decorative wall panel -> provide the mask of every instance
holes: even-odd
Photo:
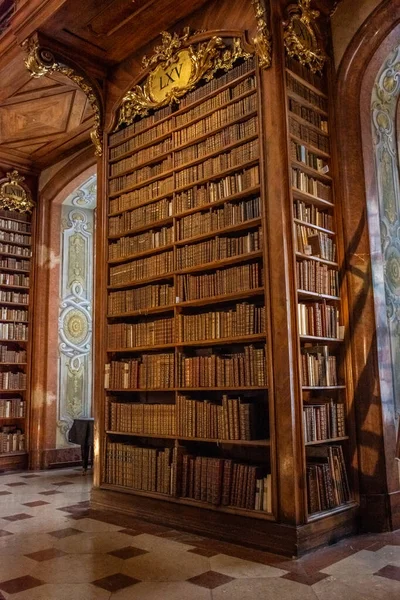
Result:
[[[91,416],[92,394],[92,310],[93,284],[93,238],[94,210],[96,198],[96,176],[93,176],[65,200],[62,210],[61,267],[59,327],[59,370],[57,447],[68,445],[68,433],[74,419]]]
[[[383,274],[387,314],[387,324],[391,355],[386,362],[390,366],[393,383],[393,395],[396,412],[400,415],[400,203],[399,160],[396,136],[396,108],[400,91],[400,46],[394,50],[381,69],[378,75],[372,97],[372,117],[376,168],[378,184],[381,239],[383,263]]]

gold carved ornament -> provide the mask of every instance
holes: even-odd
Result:
[[[226,46],[220,37],[214,36],[210,40],[193,45],[185,45],[190,36],[189,28],[185,28],[183,35],[161,32],[162,43],[155,48],[153,55],[149,58],[143,57],[142,63],[145,70],[153,67],[142,85],[137,85],[123,97],[116,130],[123,124],[127,125],[131,124],[136,116],[146,116],[150,110],[166,106],[172,102],[177,102],[203,78],[207,81],[211,80],[219,69],[228,71],[239,58],[246,59],[250,58],[251,54],[243,49],[240,38],[233,38],[231,47]]]
[[[30,193],[20,184],[25,178],[19,174],[17,170],[13,170],[12,172],[7,173],[7,178],[0,181],[0,208],[23,213],[24,212],[31,212],[34,206]]]
[[[261,68],[267,68],[271,66],[272,56],[272,45],[271,36],[267,26],[266,13],[262,0],[252,0],[252,3],[255,10],[257,25],[257,34],[252,40],[259,58],[259,63]]]
[[[321,72],[327,59],[326,54],[318,41],[316,24],[316,20],[319,16],[319,11],[310,8],[310,0],[298,0],[298,5],[291,5],[288,9],[288,19],[284,24],[284,43],[286,51],[289,56],[297,59],[302,64],[306,66],[314,73]]]
[[[27,57],[24,61],[26,66],[32,77],[39,78],[57,72],[63,74],[74,82],[85,94],[94,112],[94,126],[90,134],[91,139],[95,147],[95,152],[96,156],[101,156],[103,151],[102,146],[101,116],[100,103],[99,99],[93,88],[83,76],[76,73],[74,69],[65,65],[58,61],[50,50],[45,48],[41,48],[37,40],[30,38],[23,42],[22,46],[27,53]]]

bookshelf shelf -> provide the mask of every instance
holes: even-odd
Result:
[[[301,77],[296,73],[290,69],[286,67],[286,72],[289,73],[292,78],[297,80],[302,85],[306,87],[319,96],[325,99],[326,100],[328,100],[328,96],[326,94],[302,77]],[[303,101],[302,97],[300,97],[302,101]],[[312,105],[314,109],[314,105],[312,104]]]
[[[2,252],[0,249],[0,256],[12,257],[14,258],[26,260],[30,260],[31,259],[31,255],[23,255],[14,253],[6,252]],[[14,242],[10,242],[11,246],[13,243]]]
[[[139,226],[133,229],[121,231],[122,232],[108,235],[109,239],[118,239],[125,236],[130,236],[139,233],[143,231],[147,231],[150,227],[154,228],[158,228],[167,225],[172,224],[173,220],[172,216],[167,217],[156,222],[151,224],[151,226],[148,224]]]
[[[327,200],[320,198],[309,193],[292,186],[291,191],[293,198],[322,208],[323,209],[334,209],[334,204]]]
[[[156,254],[173,248],[175,244],[168,244],[168,245],[156,247],[139,253],[133,254],[128,255],[120,258],[112,259],[107,262],[110,264],[122,264],[131,260],[134,259],[142,258],[147,256]]]
[[[306,335],[299,335],[300,339],[304,341],[314,341],[328,343],[326,342],[337,343],[343,343],[345,339],[339,338],[334,338],[318,336]]]
[[[0,389],[0,393],[7,393],[5,394],[14,393],[22,393],[27,391],[26,388],[22,388],[24,389]]]
[[[291,163],[294,167],[295,166],[311,176],[321,180],[321,181],[328,182],[332,182],[332,178],[329,176],[309,166],[305,163],[297,161],[298,160],[291,159]]]
[[[308,446],[313,446],[323,444],[332,443],[336,443],[336,442],[348,440],[350,438],[347,436],[340,436],[342,437],[330,438],[322,440],[321,440],[306,442],[305,445]]]
[[[217,338],[210,340],[182,341],[178,341],[175,345],[178,347],[209,346],[216,346],[230,344],[239,344],[254,343],[258,342],[265,341],[266,337],[266,334],[257,334],[253,335],[240,336],[227,338]]]
[[[0,342],[3,343],[22,344],[27,344],[28,342],[28,340],[12,339],[8,339],[0,338]]]
[[[8,320],[10,319],[0,319],[0,323],[27,323],[30,321],[20,319]]]
[[[8,457],[13,456],[23,456],[29,454],[25,451],[13,451],[11,452],[4,452],[0,453],[0,458]]]
[[[258,184],[257,186],[253,186],[235,194],[228,195],[218,200],[213,202],[209,202],[200,206],[189,209],[185,211],[174,214],[175,218],[180,218],[199,212],[205,212],[215,207],[223,206],[227,202],[234,202],[241,199],[261,193],[260,192],[260,187]]]
[[[140,287],[147,284],[152,283],[163,281],[173,278],[175,272],[170,272],[160,275],[158,275],[142,279],[138,279],[130,282],[106,286],[110,290],[115,290],[127,288]]]
[[[144,309],[139,309],[135,311],[120,313],[109,313],[106,318],[113,319],[117,319],[124,318],[145,316],[154,314],[165,313],[174,311],[176,305],[171,305],[167,306],[161,306],[152,308]]]
[[[0,243],[5,243],[20,247],[31,248],[31,244],[23,243],[12,240],[14,241],[3,239],[2,240],[0,236]],[[15,233],[14,231],[10,231],[10,233]]]
[[[294,120],[300,124],[311,129],[320,135],[322,135],[328,138],[329,138],[329,132],[325,131],[320,127],[307,120],[303,118],[297,114],[289,110],[289,114],[290,118]],[[303,100],[300,100],[300,104],[303,104]],[[295,98],[297,99],[300,97],[298,96]],[[291,93],[289,96],[292,97]]]
[[[23,303],[11,302],[1,301],[1,306],[20,307],[27,308],[28,310],[29,306],[27,303]]]
[[[0,267],[1,269],[1,271],[12,273],[28,273],[31,271],[24,269],[14,268]],[[22,258],[24,258],[23,256]]]
[[[310,143],[303,140],[297,136],[293,134],[290,134],[291,139],[304,146],[314,153],[318,155],[327,159],[331,159],[331,155],[327,152],[314,145],[310,144]]]
[[[213,438],[192,437],[175,435],[157,434],[153,434],[142,432],[129,432],[105,431],[109,435],[123,436],[130,437],[144,437],[160,439],[164,438],[174,440],[207,443],[213,443],[219,445],[238,445],[243,446],[266,447],[270,446],[270,440],[237,440]]]
[[[207,297],[199,299],[179,302],[175,305],[178,308],[205,306],[211,304],[231,302],[236,300],[240,300],[263,295],[265,293],[265,289],[263,288],[251,288],[245,291],[222,295],[216,296]]]
[[[298,289],[297,292],[299,298],[310,298],[319,299],[317,298],[335,301],[340,301],[340,297],[327,294],[322,294],[314,292]]]
[[[259,158],[245,161],[240,164],[228,168],[222,171],[217,172],[212,174],[211,176],[202,178],[190,183],[181,186],[175,189],[175,193],[181,192],[189,188],[201,185],[213,180],[221,179],[226,176],[237,171],[243,170],[256,165],[259,163]]]
[[[335,232],[320,226],[295,218],[294,217],[293,221],[298,224],[327,234],[330,235],[335,236],[336,234]]]
[[[194,243],[200,241],[220,236],[223,234],[231,233],[239,231],[247,230],[252,228],[257,227],[261,224],[261,218],[255,218],[241,223],[220,229],[196,236],[191,237],[176,241],[175,244],[177,246],[183,246]]]
[[[346,389],[346,386],[342,385],[334,385],[330,386],[326,385],[327,386],[302,386],[302,389],[305,390],[339,390]]]
[[[9,284],[4,284],[0,283],[0,288],[8,288],[25,290],[26,291],[30,289],[29,286],[24,286]]]
[[[25,366],[28,364],[25,362],[19,363],[15,362],[0,362],[0,366]]]
[[[329,265],[333,267],[338,267],[338,263],[331,261],[318,257],[311,255],[304,254],[299,252],[296,252],[296,258],[300,260],[310,260]]]
[[[145,496],[151,498],[160,498],[166,501],[182,505],[195,506],[214,511],[234,515],[241,515],[262,520],[274,520],[273,515],[264,511],[252,510],[229,506],[214,505],[184,497],[176,497],[166,494],[145,491],[127,488],[127,487],[110,484],[102,484],[103,489],[119,491],[132,495]]]
[[[113,217],[121,215],[128,211],[143,207],[156,202],[162,199],[172,198],[173,194],[171,191],[166,193],[154,196],[150,199],[145,200],[142,202],[137,204],[133,204],[133,205],[120,210],[109,212],[108,217]]]
[[[309,515],[308,520],[309,523],[315,521],[342,513],[348,511],[352,509],[357,508],[358,504],[356,501],[349,501],[329,510],[321,511]]]
[[[181,274],[198,272],[199,271],[206,271],[215,269],[230,265],[239,263],[246,262],[255,258],[261,258],[263,255],[262,251],[255,251],[241,254],[236,256],[207,263],[204,263],[196,266],[177,270],[177,273]]]

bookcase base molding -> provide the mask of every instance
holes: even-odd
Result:
[[[257,519],[235,514],[228,514],[181,503],[178,499],[167,502],[154,498],[99,488],[93,488],[90,505],[93,510],[110,511],[117,515],[125,515],[185,531],[251,547],[286,556],[300,556],[309,551],[324,545],[330,544],[357,532],[358,507],[353,503],[339,509],[333,514],[301,526],[296,526],[278,523],[265,519]]]

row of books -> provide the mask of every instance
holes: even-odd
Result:
[[[113,361],[105,366],[105,389],[166,389],[174,387],[174,381],[175,357],[174,353],[158,353],[156,354],[143,354],[137,358],[127,360]]]
[[[25,436],[23,432],[19,429],[14,426],[4,426],[0,428],[0,454],[13,453],[11,452],[24,451],[25,449]]]
[[[12,418],[25,417],[26,413],[26,402],[20,398],[15,398],[5,399],[1,398],[0,401],[0,418]]]
[[[322,92],[324,91],[326,86],[325,79],[320,75],[314,72],[309,69],[307,64],[303,64],[299,62],[295,57],[291,57],[286,54],[285,59],[287,68],[294,73],[309,83]]]
[[[31,250],[28,248],[23,247],[5,243],[0,243],[0,254],[11,254],[20,257],[20,256],[27,257],[31,257]]]
[[[148,309],[164,306],[170,306],[174,304],[175,300],[175,289],[173,285],[167,284],[155,284],[131,289],[112,292],[108,295],[108,314],[114,315],[133,312],[140,310],[145,314]]]
[[[255,166],[250,168],[241,170],[215,181],[206,182],[204,185],[194,186],[175,195],[173,203],[174,205],[174,214],[179,216],[179,213],[209,205],[223,199],[229,199],[230,196],[244,192],[246,190],[259,186],[260,181],[259,176],[259,167]]]
[[[205,161],[183,169],[175,173],[175,188],[185,187],[198,181],[218,176],[218,174],[226,170],[230,169],[259,158],[259,141],[256,139],[234,148],[228,152],[222,153],[215,157],[210,158]]]
[[[28,338],[28,326],[24,324],[18,323],[0,323],[0,340],[19,341],[26,341]]]
[[[306,470],[308,501],[308,508],[310,514],[334,508],[350,501],[351,497],[342,447],[339,445],[323,445],[319,446],[309,446],[307,450],[307,466]]]
[[[329,355],[327,347],[321,348],[302,348],[301,360],[302,378],[302,385],[308,387],[319,387],[334,386],[338,385],[337,370],[337,363],[336,356]]]
[[[303,163],[309,167],[318,171],[325,173],[328,171],[328,167],[326,161],[313,152],[308,149],[307,147],[292,140],[290,143],[290,148],[292,159],[297,161]]]
[[[318,108],[326,113],[328,110],[328,104],[327,99],[322,96],[311,90],[296,79],[292,75],[287,72],[287,86],[289,90],[302,98],[315,107]]]
[[[126,158],[115,163],[111,164],[110,175],[113,177],[129,169],[133,169],[139,167],[144,163],[155,159],[172,150],[172,140],[171,136],[169,136],[160,142],[152,145],[147,146],[143,149],[138,151]],[[126,145],[128,152],[133,144],[133,140]],[[138,140],[135,140],[136,143],[139,147]]]
[[[193,120],[198,118],[205,114],[216,110],[221,106],[233,100],[239,96],[256,88],[256,80],[255,76],[250,76],[245,79],[211,97],[187,111],[184,112],[177,115],[175,119],[175,126],[178,128],[187,125]]]
[[[18,221],[0,218],[0,228],[5,230],[12,231],[22,233],[31,233],[31,227],[30,223],[25,223]]]
[[[226,202],[223,206],[212,208],[207,212],[197,212],[177,220],[176,225],[176,239],[181,240],[212,232],[217,232],[225,228],[239,224],[260,217],[260,198],[259,197],[237,202]]]
[[[254,117],[227,126],[223,129],[212,135],[211,131],[209,136],[202,141],[189,146],[185,146],[182,150],[174,149],[174,163],[175,167],[185,163],[190,162],[217,151],[221,151],[227,146],[247,137],[252,136],[257,133],[258,125],[258,119]]]
[[[7,345],[0,345],[0,362],[3,363],[16,363],[14,364],[26,363],[27,358],[27,354],[25,350],[18,350],[20,351],[10,350]]]
[[[9,257],[7,258],[0,259],[0,268],[3,268],[19,270],[29,270],[30,268],[30,262],[25,260],[17,260]]]
[[[108,428],[113,432],[149,435],[188,437],[221,440],[249,440],[256,439],[255,430],[255,403],[243,402],[241,398],[230,398],[226,395],[222,395],[222,403],[212,402],[208,400],[195,400],[185,396],[177,395],[176,404],[151,404],[118,402],[113,399],[109,399],[109,415]]]
[[[30,220],[31,215],[28,213],[17,213],[14,211],[7,210],[5,209],[1,209],[0,212],[0,217],[26,222],[29,222]]]
[[[251,402],[245,402],[241,397],[231,398],[224,394],[221,403],[213,402],[206,400],[196,400],[183,395],[178,395],[176,401],[176,432],[177,436],[226,440],[252,440],[257,439],[256,426],[256,404]]]
[[[319,180],[310,176],[297,167],[291,167],[291,182],[293,187],[303,192],[309,193],[317,198],[331,202],[332,202],[332,191],[330,186],[323,183]]]
[[[176,449],[143,447],[135,446],[122,443],[113,443],[108,441],[106,447],[106,463],[104,476],[106,483],[143,491],[155,492],[177,496],[177,491],[177,466]]]
[[[215,110],[203,118],[197,119],[191,125],[190,120],[187,125],[173,132],[173,146],[175,148],[188,143],[198,137],[207,134],[211,134],[214,130],[228,125],[235,120],[243,117],[257,110],[257,94],[252,94],[232,103],[225,107]]]
[[[315,293],[334,296],[338,296],[339,288],[339,282],[338,271],[328,267],[328,265],[320,263],[316,261],[307,260],[297,261],[296,267],[297,283],[299,290],[309,291]]]
[[[139,188],[123,194],[115,198],[110,198],[109,203],[110,213],[114,213],[132,208],[137,205],[152,201],[156,198],[171,195],[174,189],[174,175],[169,176],[158,180]]]
[[[294,226],[295,234],[294,238],[295,244],[295,251],[304,254],[319,257],[334,262],[336,258],[336,245],[331,237],[326,233],[295,223]]]
[[[145,166],[139,169],[134,170],[127,175],[121,175],[114,178],[109,182],[109,191],[111,194],[122,190],[126,188],[132,187],[147,183],[151,179],[158,176],[161,176],[172,169],[173,165],[172,155],[167,155],[166,157],[158,162]]]
[[[9,242],[17,244],[21,244],[30,245],[31,243],[31,236],[29,235],[25,235],[17,233],[0,230],[0,240],[4,242]]]
[[[333,216],[327,212],[320,209],[312,204],[308,204],[304,202],[299,200],[295,200],[293,204],[293,214],[294,218],[298,219],[311,225],[315,225],[326,229],[333,230],[334,224]]]
[[[301,123],[294,119],[295,118],[289,117],[289,130],[292,135],[313,146],[324,152],[329,153],[329,142],[328,138],[324,135],[319,133],[310,127]]]
[[[13,309],[5,307],[0,307],[0,320],[15,321],[28,321],[28,311],[23,309]]]
[[[256,466],[237,462],[230,459],[213,458],[201,456],[193,456],[189,454],[184,454],[182,464],[182,488],[181,493],[183,497],[189,498],[214,505],[229,506],[251,510],[262,510],[268,512],[272,512],[271,475],[263,476],[264,469]]]
[[[197,275],[187,274],[177,277],[176,282],[177,296],[180,301],[188,301],[225,295],[243,291],[250,291],[264,286],[263,270],[262,265],[258,262],[251,262],[245,264],[217,270],[206,273]]]
[[[13,304],[24,304],[28,305],[29,301],[29,294],[12,291],[0,290],[0,302],[5,302]]]
[[[212,340],[265,333],[265,307],[255,305],[247,302],[237,303],[234,307],[195,314],[179,314],[177,317],[177,336],[179,341],[189,341]]]
[[[151,226],[156,222],[172,216],[172,199],[165,198],[158,201],[130,211],[125,212],[121,215],[109,218],[109,235],[121,235],[133,231],[138,228],[147,225]]]
[[[323,403],[315,404],[308,404],[303,407],[303,414],[304,436],[305,443],[309,443],[342,437],[346,436],[345,419],[345,409],[344,404],[335,402],[331,399]]]
[[[324,133],[328,134],[328,123],[325,117],[323,117],[320,113],[309,107],[304,105],[289,97],[289,111],[300,117],[321,130]],[[325,143],[327,143],[329,149],[329,143],[327,138],[325,136]],[[330,150],[326,150],[327,152]]]
[[[107,332],[108,346],[110,351],[115,348],[133,348],[143,346],[153,346],[173,343],[174,337],[174,318],[160,318],[151,321],[147,321],[136,323],[116,323],[107,326]]]
[[[158,229],[153,229],[132,237],[129,236],[120,238],[115,242],[109,244],[109,259],[114,260],[153,249],[161,248],[174,242],[173,229],[172,225]]]
[[[110,145],[114,146],[116,144],[139,133],[144,130],[151,129],[149,139],[152,140],[162,134],[158,132],[158,128],[167,124],[169,124],[170,120],[162,121],[172,114],[173,108],[172,104],[155,111],[150,115],[144,118],[137,119],[131,124],[115,133],[111,134],[110,139]],[[164,122],[154,128],[154,126],[161,121]],[[125,145],[122,144],[116,148],[112,148],[115,150]],[[137,140],[136,146],[141,145]]]
[[[262,246],[262,230],[259,228],[245,234],[230,236],[220,236],[206,241],[176,248],[176,270],[181,270],[192,267],[226,259],[236,256],[244,255],[261,250]]]
[[[304,335],[334,338],[341,338],[342,328],[339,324],[339,310],[337,306],[329,305],[325,303],[298,303],[298,323],[299,335]]]
[[[29,276],[21,274],[0,273],[0,284],[7,285],[24,286],[29,287]]]
[[[16,373],[12,372],[6,372],[0,371],[0,390],[11,390],[26,389],[27,377],[25,373],[19,372]]]
[[[204,350],[204,353],[193,356],[186,356],[181,353],[178,357],[178,386],[182,388],[221,387],[232,386],[232,388],[243,387],[263,387],[267,385],[267,379],[265,351],[263,347],[259,348],[251,345],[244,347],[242,351],[221,353],[217,351]]]
[[[197,87],[192,91],[187,94],[181,99],[180,104],[181,107],[186,107],[204,98],[208,95],[213,93],[221,87],[226,85],[247,74],[255,68],[255,62],[254,57],[248,57],[250,58],[234,67],[217,78],[214,78],[204,84]]]
[[[110,268],[110,285],[115,285],[127,283],[135,283],[141,280],[164,274],[169,273],[173,270],[173,251],[168,251],[140,259],[139,259]]]

